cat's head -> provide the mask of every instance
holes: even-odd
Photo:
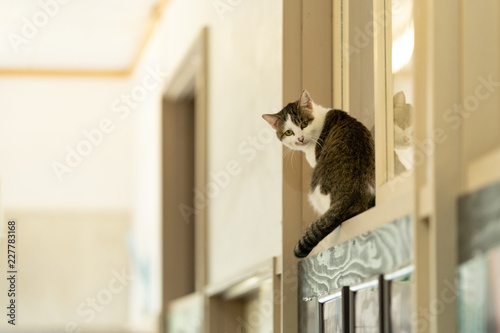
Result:
[[[318,111],[314,112],[316,108],[320,107],[313,102],[308,92],[304,89],[298,101],[286,105],[282,110],[275,114],[264,114],[262,116],[271,126],[276,132],[277,137],[283,144],[292,149],[303,150],[311,145],[315,145],[321,133],[323,123],[317,117]]]
[[[393,96],[394,120],[394,142],[396,148],[406,148],[412,145],[413,132],[412,119],[413,107],[411,104],[407,104],[405,95],[403,91],[400,91]]]

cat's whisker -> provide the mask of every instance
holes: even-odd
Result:
[[[311,137],[308,137],[307,139],[312,141],[318,145],[322,148],[323,146],[321,142],[320,143],[319,139],[315,139]]]
[[[287,151],[285,151],[284,158],[284,163],[287,164],[288,164],[288,163],[290,159],[290,153],[287,149]]]
[[[319,147],[322,147],[322,143],[320,143],[319,139],[310,138],[312,141],[319,145],[321,146]]]
[[[290,149],[286,149],[285,152],[284,156],[284,160],[285,164],[288,163],[290,163],[292,168],[292,171],[295,172],[294,167],[292,162],[293,158],[293,155],[295,150]]]
[[[295,150],[291,150],[291,154],[290,161],[292,168],[292,172],[295,173],[293,161],[293,156],[295,152]]]

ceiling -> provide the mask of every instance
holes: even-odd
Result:
[[[0,62],[0,72],[12,70],[37,71],[49,70],[62,71],[122,71],[133,66],[166,2],[162,0],[0,0]]]

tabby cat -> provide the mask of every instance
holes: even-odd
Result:
[[[263,117],[276,132],[277,137],[283,144],[291,149],[303,151],[307,160],[313,169],[310,183],[309,200],[321,217],[309,225],[294,249],[295,256],[299,258],[306,257],[317,244],[344,221],[366,210],[374,205],[375,199],[375,166],[374,143],[370,131],[361,123],[343,111],[325,108],[313,102],[308,92],[304,89],[298,101],[290,103],[279,112],[275,114],[264,114]]]

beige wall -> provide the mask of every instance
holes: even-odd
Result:
[[[218,184],[209,175],[219,175],[220,182],[209,206],[209,284],[217,284],[238,276],[240,272],[281,252],[281,145],[268,129],[268,125],[261,119],[261,114],[280,111],[282,95],[282,4],[278,1],[184,1],[173,0],[167,9],[161,44],[167,68],[175,68],[200,32],[204,24],[209,26],[209,121],[208,125],[209,181]],[[237,175],[226,177],[222,176],[231,161],[235,161],[239,166]]]
[[[3,92],[1,97],[0,150],[1,207],[5,213],[0,222],[1,230],[5,231],[6,218],[16,217],[20,224],[20,286],[23,318],[20,327],[62,331],[69,321],[83,322],[85,328],[92,331],[104,327],[109,330],[140,326],[145,331],[156,325],[156,316],[159,312],[159,275],[160,175],[159,124],[161,87],[160,83],[132,108],[127,116],[122,118],[123,112],[114,112],[115,102],[124,94],[130,94],[135,87],[140,87],[149,69],[155,70],[159,63],[153,48],[148,51],[134,74],[126,78],[38,77],[0,77],[0,87]],[[50,166],[55,161],[66,165],[67,145],[74,149],[86,138],[82,131],[97,128],[104,119],[110,119],[113,131],[104,134],[101,142],[93,146],[92,150],[71,173],[63,173],[61,182]],[[113,272],[124,269],[135,277],[93,320],[76,312],[79,304],[103,289],[113,276]],[[7,261],[0,261],[0,268],[3,272]],[[4,249],[5,239],[0,238],[0,247]]]
[[[60,182],[50,165],[54,161],[65,164],[68,146],[74,150],[85,137],[81,131],[95,129],[103,118],[109,118],[115,121],[117,117],[110,110],[111,102],[127,89],[127,80],[90,78],[0,77],[1,100],[0,149],[2,156],[0,171],[2,178],[3,205],[7,208],[36,207],[40,208],[77,207],[127,209],[132,202],[131,192],[133,183],[129,175],[134,170],[132,145],[134,134],[133,121],[116,122],[112,133],[106,134],[98,146],[93,146],[92,150],[71,173],[64,173]]]
[[[20,331],[53,331],[64,332],[67,327],[77,327],[83,330],[94,330],[101,329],[113,331],[124,327],[128,320],[128,308],[132,283],[139,278],[131,272],[131,263],[126,254],[128,250],[125,237],[129,231],[130,223],[130,214],[122,211],[75,210],[33,210],[6,210],[6,215],[17,219],[16,265],[18,273],[16,284],[17,326]],[[4,278],[0,280],[0,288],[6,292],[9,288],[8,281]],[[4,331],[12,327],[3,319],[0,323],[0,330]],[[5,241],[1,241],[2,250],[6,249]],[[6,271],[2,260],[2,272]]]
[[[462,90],[463,100],[459,103],[462,111],[451,113],[448,109],[447,113],[450,124],[454,129],[463,129],[463,153],[465,162],[469,163],[485,154],[489,153],[500,145],[500,133],[498,129],[500,124],[500,25],[497,18],[500,13],[500,4],[496,1],[474,1],[468,0],[464,2],[463,17],[463,38],[462,42],[463,62]]]
[[[89,322],[89,330],[104,326],[154,328],[154,315],[160,311],[159,254],[160,198],[160,89],[148,92],[147,97],[123,119],[113,112],[113,103],[123,94],[130,94],[147,73],[146,68],[159,66],[169,76],[205,25],[210,27],[209,106],[209,174],[220,173],[230,161],[237,161],[241,171],[226,182],[210,202],[209,257],[210,283],[220,283],[273,256],[281,254],[281,145],[271,135],[260,114],[279,111],[281,104],[281,59],[282,11],[280,2],[258,1],[228,2],[230,10],[218,11],[212,2],[197,0],[172,0],[158,30],[133,76],[121,79],[66,77],[0,77],[1,100],[0,149],[1,208],[18,218],[25,257],[22,262],[25,270],[37,273],[23,275],[24,290],[42,298],[25,298],[24,324],[40,329],[58,329],[75,316],[75,307],[87,297],[91,297],[111,278],[110,272],[125,262],[133,275],[138,277],[120,297],[120,305],[109,306],[110,314]],[[74,149],[84,138],[82,131],[97,128],[103,118],[110,118],[114,125],[113,132],[103,136],[103,141],[70,173],[58,180],[51,167],[52,161],[65,162],[67,145]],[[65,288],[49,296],[51,280],[37,277],[44,269],[37,264],[36,254],[57,263],[51,277]],[[149,277],[142,279],[136,263],[148,265]],[[54,306],[37,313],[37,302],[42,300]],[[106,255],[111,248],[116,250],[112,260]],[[49,243],[54,237],[61,237],[61,243]],[[140,326],[149,317],[151,326]],[[88,259],[99,257],[99,265]]]

